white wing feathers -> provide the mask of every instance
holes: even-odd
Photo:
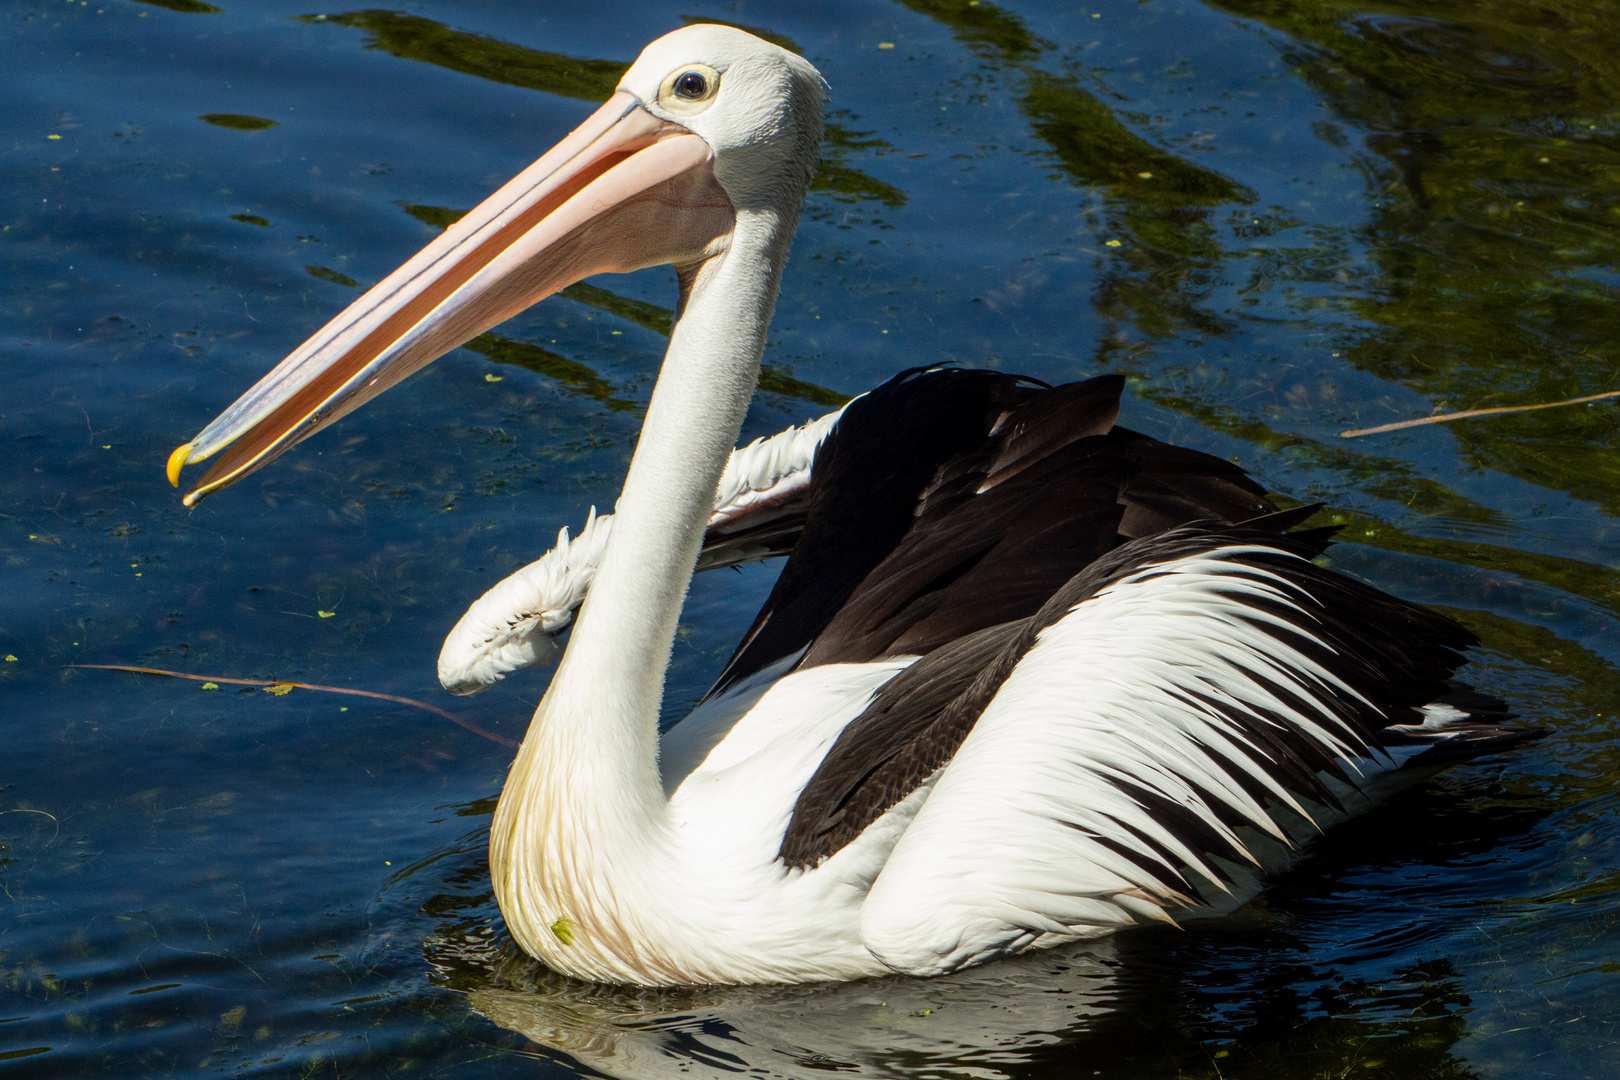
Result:
[[[438,675],[443,687],[463,697],[478,694],[516,669],[554,662],[561,654],[555,636],[572,621],[604,552],[612,525],[612,515],[597,515],[594,505],[577,539],[571,538],[566,526],[559,531],[556,546],[540,558],[499,582],[470,607],[447,637],[438,662]]]
[[[1254,549],[1236,546],[1149,567],[1108,586],[1044,630],[993,698],[889,858],[862,911],[862,938],[885,963],[912,974],[936,974],[1054,938],[1085,936],[1144,918],[1168,920],[1165,906],[1186,903],[1192,891],[1226,911],[1249,899],[1257,874],[1232,872],[1239,859],[1257,865],[1315,829],[1306,810],[1261,764],[1269,755],[1243,727],[1293,725],[1323,746],[1353,778],[1395,767],[1393,759],[1367,757],[1326,702],[1330,697],[1365,699],[1308,653],[1327,648],[1309,629],[1318,624],[1307,599],[1282,578],[1232,559]],[[1206,880],[1198,883],[1179,873],[1178,864]],[[1211,853],[1227,856],[1218,869],[1210,864]],[[1273,636],[1260,623],[1288,629]]]
[[[583,600],[611,533],[612,515],[597,515],[593,506],[584,529],[572,540],[567,527],[559,531],[557,546],[488,590],[464,615],[446,639],[438,663],[439,680],[450,692],[467,697],[484,691],[516,669],[553,663],[561,654],[555,637],[570,624]],[[842,414],[841,410],[734,450],[720,482],[709,526],[712,535],[725,536],[790,512],[807,489],[816,451]],[[735,546],[721,565],[734,565],[761,557]]]
[[[758,439],[733,451],[720,481],[709,526],[713,529],[745,517],[762,503],[773,502],[807,487],[816,451],[843,413],[842,409],[799,427],[790,428],[768,439]]]

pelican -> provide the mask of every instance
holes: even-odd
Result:
[[[1297,529],[1315,508],[1278,511],[1236,466],[1116,427],[1123,381],[1112,375],[1056,387],[1004,373],[923,366],[900,374],[812,432],[732,458],[821,135],[824,81],[806,60],[734,28],[697,24],[652,42],[601,108],[555,147],[329,323],[169,459],[171,482],[186,463],[222,455],[184,499],[188,505],[251,472],[442,354],[566,285],[598,273],[673,264],[680,288],[677,318],[611,526],[557,580],[581,596],[566,648],[511,767],[491,826],[490,879],[507,927],[520,947],[562,973],[590,980],[643,985],[815,982],[894,973],[927,976],[1140,923],[1219,915],[1245,903],[1321,829],[1456,761],[1531,737],[1496,701],[1450,680],[1474,638],[1455,622],[1315,565],[1331,531]],[[706,536],[739,552],[792,550],[767,602],[706,699],[660,740],[659,708],[677,620]]]

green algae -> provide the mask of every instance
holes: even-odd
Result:
[[[1113,196],[1129,201],[1138,212],[1151,207],[1176,208],[1253,200],[1254,194],[1221,174],[1198,166],[1132,133],[1099,98],[1083,90],[1071,79],[1062,79],[1037,70],[1031,71],[1019,102],[1036,135],[1046,142],[1067,173],[1080,183],[1105,189]]]
[[[466,343],[461,347],[484,357],[492,363],[519,367],[552,380],[568,393],[594,400],[614,411],[627,411],[639,408],[638,402],[620,396],[616,388],[587,365],[567,358],[537,345],[488,332]]]
[[[995,4],[978,0],[899,0],[906,8],[950,27],[955,37],[981,56],[1004,62],[1016,62],[1028,60],[1053,47],[1052,43],[1044,40],[1033,34],[1022,17]]]
[[[306,273],[320,280],[347,288],[359,288],[359,283],[356,279],[326,267],[317,265],[306,265],[304,268]]]
[[[279,121],[243,114],[212,113],[199,116],[199,119],[211,125],[237,131],[259,131],[279,126]]]
[[[579,58],[527,48],[482,35],[458,31],[430,19],[381,9],[372,9],[341,14],[298,16],[299,21],[330,24],[364,30],[367,34],[365,47],[404,59],[425,63],[490,81],[584,101],[601,102],[610,97],[628,64],[610,60]]]
[[[1335,136],[1355,151],[1371,185],[1372,219],[1354,238],[1369,249],[1371,268],[1341,305],[1367,324],[1344,349],[1351,363],[1387,381],[1402,383],[1443,410],[1548,401],[1614,389],[1620,379],[1620,183],[1620,7],[1570,2],[1382,3],[1375,7],[1325,0],[1226,0],[1218,5],[1277,30],[1280,54],[1330,103],[1339,124]],[[1457,424],[1449,433],[1468,462],[1598,505],[1609,515],[1620,513],[1620,413],[1600,405],[1561,416],[1526,415]],[[1366,424],[1408,418],[1393,412],[1359,417]]]

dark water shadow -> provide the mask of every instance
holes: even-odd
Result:
[[[330,24],[364,30],[368,35],[364,47],[499,83],[591,102],[601,102],[611,96],[628,65],[619,61],[581,58],[523,47],[483,35],[454,30],[434,20],[383,9],[372,9],[339,14],[297,16],[298,21]]]
[[[135,2],[161,8],[178,13],[209,14],[222,14],[225,9],[196,0],[135,0]]]

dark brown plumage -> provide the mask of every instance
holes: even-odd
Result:
[[[1256,603],[1254,612],[1296,622],[1309,610],[1308,632],[1323,646],[1257,618],[1264,632],[1303,650],[1354,689],[1353,696],[1326,688],[1308,708],[1327,711],[1345,741],[1359,753],[1406,738],[1389,727],[1423,722],[1418,707],[1460,692],[1449,680],[1473,636],[1450,620],[1303,561],[1321,553],[1333,530],[1286,531],[1312,515],[1315,507],[1280,513],[1237,465],[1115,426],[1124,379],[1113,375],[1053,388],[998,373],[945,368],[908,371],[851,404],[819,450],[797,520],[804,524],[776,586],[711,693],[803,649],[798,667],[906,656],[921,657],[881,689],[864,712],[845,728],[798,799],[780,851],[786,865],[807,868],[840,849],[952,758],[991,699],[1043,630],[1113,581],[1192,553],[1242,545],[1271,549],[1241,557],[1257,574],[1284,581],[1294,606]],[[1257,763],[1301,796],[1334,802],[1320,775],[1344,776],[1322,744],[1275,716],[1202,700],[1245,734]],[[1150,790],[1130,791],[1195,849],[1240,858],[1206,823]],[[1442,752],[1451,755],[1485,752],[1535,734],[1512,726],[1494,699],[1477,694],[1478,730]],[[1127,855],[1175,887],[1188,887],[1171,853],[1145,839]],[[1231,778],[1258,800],[1271,797],[1254,779],[1235,771]],[[786,516],[772,525],[773,542],[784,547],[792,536]]]

